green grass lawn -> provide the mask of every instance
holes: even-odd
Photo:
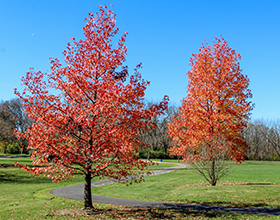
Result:
[[[242,164],[235,166],[230,174],[219,181],[216,187],[211,186],[199,175],[190,168],[185,168],[158,176],[153,176],[146,178],[144,183],[140,185],[134,185],[126,187],[118,183],[92,189],[94,194],[96,194],[121,198],[139,200],[178,202],[207,204],[227,206],[244,207],[280,208],[280,162],[270,161],[272,162],[256,161],[247,161]]]
[[[187,219],[247,219],[277,219],[278,216],[264,216],[233,214],[228,214],[207,212],[173,210],[146,209],[134,208],[102,204],[94,204],[96,211],[95,215],[87,216],[82,216],[56,215],[54,211],[65,209],[79,209],[83,207],[83,202],[66,199],[54,196],[48,193],[51,189],[84,182],[83,177],[78,175],[73,181],[66,181],[59,183],[52,183],[50,179],[43,177],[35,177],[16,168],[10,167],[5,168],[0,168],[0,219],[10,219],[8,220],[16,219]],[[146,178],[146,183],[136,184],[124,188],[129,191],[135,187],[144,187],[148,180],[154,177]],[[0,163],[12,164],[15,162],[13,158],[8,160],[1,160]],[[168,164],[160,164],[155,166],[157,169],[169,166]],[[30,160],[24,158],[22,163],[30,163]],[[169,180],[162,178],[158,180],[162,182],[169,181]],[[118,187],[125,186],[125,184],[117,184]],[[151,166],[149,170],[155,170]],[[116,184],[112,184],[111,186],[116,186]],[[20,161],[23,159],[19,159],[16,161]],[[157,177],[165,176],[165,174]],[[179,171],[173,171],[174,173]]]
[[[31,166],[32,164],[32,162],[29,157],[27,158],[10,158],[0,159],[0,167],[14,167],[14,163],[17,162],[20,164]]]

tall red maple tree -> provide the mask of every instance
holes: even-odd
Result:
[[[15,89],[15,92],[23,102],[27,114],[35,123],[24,133],[16,132],[19,137],[26,137],[29,141],[28,148],[33,150],[31,157],[35,167],[31,167],[15,164],[35,175],[46,175],[54,181],[59,181],[63,179],[71,179],[76,172],[83,173],[85,177],[84,208],[92,208],[91,185],[91,179],[96,176],[120,179],[134,173],[136,167],[142,170],[147,166],[147,162],[139,160],[135,157],[134,153],[139,147],[143,147],[143,143],[138,137],[141,132],[145,132],[156,126],[149,120],[157,114],[162,114],[167,107],[169,97],[165,96],[160,105],[154,105],[144,111],[144,101],[145,89],[150,83],[141,78],[139,71],[141,63],[134,69],[134,73],[128,78],[128,69],[124,64],[127,52],[125,44],[127,33],[122,34],[115,49],[111,42],[113,38],[119,31],[115,26],[115,14],[105,6],[99,6],[99,12],[95,16],[90,12],[83,29],[85,39],[68,43],[67,49],[63,53],[65,57],[66,66],[64,68],[58,59],[51,59],[51,69],[50,73],[36,72],[32,68],[22,80],[25,87],[22,93]]]
[[[238,62],[241,58],[240,54],[231,49],[223,38],[215,38],[212,48],[205,42],[200,49],[198,54],[192,54],[190,61],[191,69],[187,72],[188,80],[187,95],[182,101],[182,105],[179,109],[179,113],[169,124],[169,134],[173,139],[174,146],[171,150],[172,154],[183,156],[185,160],[193,164],[197,171],[209,181],[211,185],[216,185],[217,180],[226,173],[227,169],[223,169],[227,160],[233,160],[240,162],[245,159],[243,151],[247,146],[242,134],[247,125],[252,105],[248,99],[252,97],[249,87],[249,79],[243,75]]]

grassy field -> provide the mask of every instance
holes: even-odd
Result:
[[[83,208],[83,202],[66,199],[54,196],[48,193],[51,189],[84,182],[82,175],[76,178],[71,182],[52,183],[51,180],[44,177],[35,177],[18,169],[12,167],[6,166],[6,168],[0,168],[0,219],[84,219],[165,219],[222,219],[277,219],[277,216],[253,216],[247,215],[215,213],[207,212],[171,210],[147,209],[142,209],[102,204],[94,204],[96,209],[93,215],[88,216],[66,215],[58,215],[56,211],[65,209],[76,210]],[[133,184],[132,186],[124,188],[129,191],[135,187],[146,187],[145,185],[151,177],[146,178],[146,183],[142,183],[137,185]],[[15,159],[2,160],[1,158],[0,164],[13,164]],[[24,163],[30,163],[29,159],[24,158],[16,160]],[[169,166],[168,164],[160,164],[156,167],[157,169]],[[166,179],[160,179],[159,182],[170,181]],[[118,184],[119,187],[126,186],[123,184]],[[150,170],[154,170],[156,168],[150,168]],[[176,171],[170,173],[176,173],[178,172]],[[166,174],[157,177],[163,176]]]
[[[211,186],[200,176],[189,167],[158,176],[153,176],[145,179],[143,184],[126,187],[120,184],[109,185],[92,189],[94,194],[96,194],[121,198],[139,200],[160,201],[194,203],[241,207],[279,208],[280,208],[280,162],[270,161],[272,162],[256,161],[247,161],[240,165],[236,165],[230,174],[221,180],[215,187]]]

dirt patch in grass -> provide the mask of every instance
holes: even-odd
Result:
[[[87,209],[81,208],[83,209],[66,209],[58,210],[54,211],[54,215],[56,216],[61,215],[78,216],[87,216],[96,215],[94,216],[101,215],[109,215],[116,214],[116,212],[121,212],[125,213],[125,212],[133,210],[133,209],[124,207],[124,208],[119,209],[119,210],[111,208],[104,209],[100,208]]]
[[[247,183],[244,185],[273,185],[275,184],[269,183]]]
[[[274,183],[262,182],[256,183],[258,182],[250,182],[246,183],[242,182],[241,183],[235,182],[237,183],[233,182],[227,182],[225,183],[218,183],[217,186],[219,185],[223,186],[230,185],[279,185],[279,183]]]
[[[61,209],[63,210],[58,210],[54,212],[54,214],[55,216],[60,215],[68,215],[72,216],[79,215],[84,215],[82,216],[86,215],[95,214],[94,211],[95,210],[91,210],[77,209]]]
[[[219,213],[202,211],[182,210],[163,209],[141,208],[132,208],[120,206],[113,206],[110,208],[96,208],[88,210],[80,209],[65,209],[54,211],[50,216],[57,216],[61,215],[70,216],[75,219],[77,218],[84,217],[87,219],[176,219],[194,218],[205,219],[211,218],[234,219],[239,219],[237,214],[223,213]]]

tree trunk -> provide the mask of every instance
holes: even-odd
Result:
[[[85,175],[85,179],[84,196],[84,209],[92,209],[93,207],[92,202],[91,185],[91,173],[89,172]]]
[[[8,144],[4,143],[4,154],[7,154],[7,145]]]
[[[212,160],[211,169],[211,185],[214,186],[215,186],[217,182],[215,174],[215,159]]]

